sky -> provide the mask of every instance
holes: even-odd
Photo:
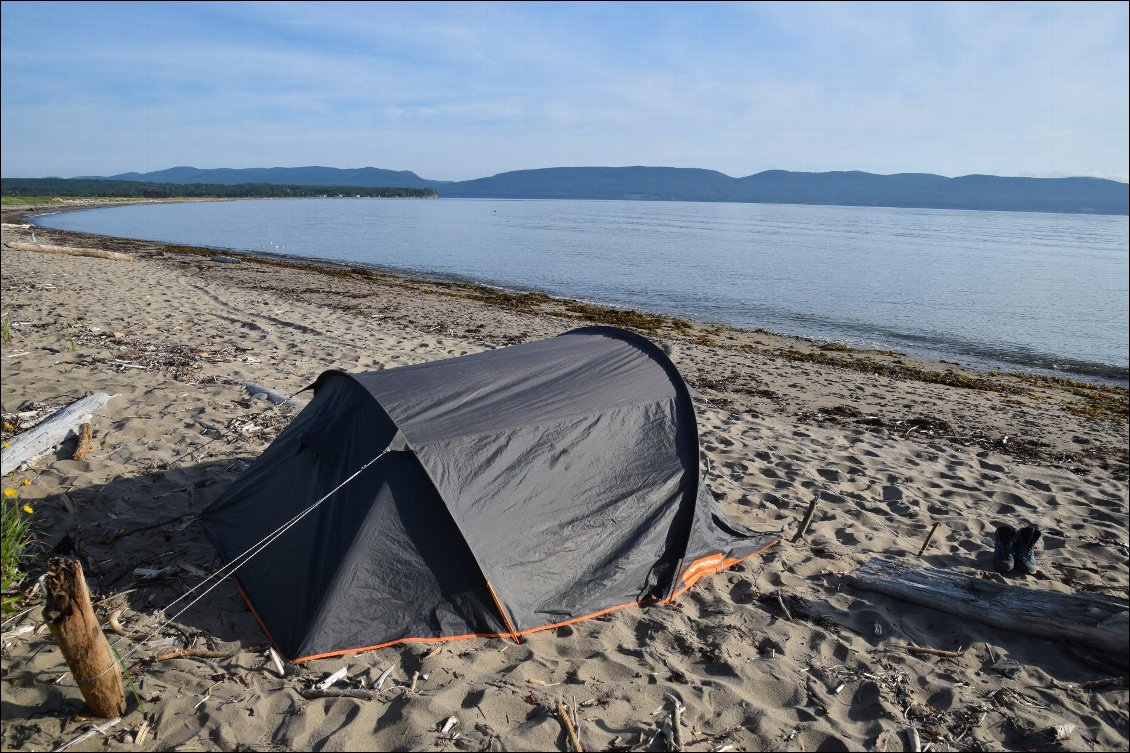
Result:
[[[903,172],[1129,179],[1128,3],[1102,3],[434,3],[95,3],[3,2],[0,8],[0,177],[108,175],[173,167],[371,166],[414,172],[427,179],[462,180],[539,167],[640,165],[707,168],[738,178],[765,170]]]

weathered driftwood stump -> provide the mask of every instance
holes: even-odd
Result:
[[[124,688],[120,668],[94,614],[87,585],[80,564],[76,561],[63,558],[49,559],[45,582],[46,601],[43,611],[43,616],[69,667],[86,702],[95,715],[105,718],[121,717],[125,710]]]

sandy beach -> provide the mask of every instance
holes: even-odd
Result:
[[[126,631],[146,631],[158,611],[219,566],[215,551],[193,520],[298,411],[249,394],[245,381],[291,396],[329,368],[364,371],[424,362],[552,336],[594,321],[629,326],[661,344],[696,394],[707,483],[728,516],[753,530],[781,535],[781,544],[731,570],[707,578],[669,605],[627,610],[530,636],[519,646],[499,638],[407,645],[287,666],[281,678],[266,655],[267,640],[233,585],[225,583],[127,660],[134,688],[120,723],[69,750],[569,750],[555,702],[575,703],[581,741],[587,750],[664,750],[670,694],[685,705],[681,735],[686,750],[911,750],[911,728],[923,750],[1126,750],[1130,740],[1125,660],[1077,645],[998,628],[855,587],[849,577],[873,558],[999,580],[990,565],[996,525],[1038,525],[1043,532],[1038,573],[1002,579],[1017,586],[1127,601],[1129,580],[1127,391],[1017,374],[991,373],[889,353],[597,307],[565,300],[268,257],[235,256],[199,249],[35,229],[34,243],[124,252],[132,261],[27,251],[26,210],[4,209],[2,306],[13,334],[1,349],[4,420],[22,428],[91,391],[117,395],[93,421],[93,447],[84,460],[73,460],[70,443],[4,480],[31,508],[40,543],[26,591],[54,551],[81,560],[109,639],[111,614]],[[40,616],[42,593],[34,593],[3,623],[2,742],[4,749],[53,750],[91,727],[81,696]],[[299,693],[344,666],[343,687],[372,689],[385,677],[378,698],[306,699]],[[811,500],[821,498],[807,536],[790,541]],[[156,659],[173,648],[205,648],[221,656]],[[1048,731],[1056,725],[1074,725],[1061,741]]]

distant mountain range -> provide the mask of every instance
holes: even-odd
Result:
[[[914,173],[879,175],[855,171],[813,173],[770,170],[738,179],[706,169],[655,167],[579,167],[520,170],[472,180],[452,182],[423,179],[411,171],[393,171],[371,167],[348,169],[312,166],[287,168],[205,169],[178,167],[150,173],[125,173],[104,179],[182,184],[195,183],[222,184],[254,183],[327,186],[433,188],[443,197],[533,199],[599,199],[743,202],[1080,213],[1130,215],[1130,192],[1126,183],[1094,178],[1028,178],[973,175],[952,178],[931,174]]]
[[[203,169],[185,166],[181,166],[148,173],[130,172],[113,176],[83,176],[88,179],[105,179],[160,183],[186,184],[197,183],[232,185],[246,183],[331,186],[372,187],[429,188],[444,184],[443,181],[426,180],[409,171],[396,171],[370,167],[347,169],[314,166],[285,168],[281,167],[233,169],[229,168]]]

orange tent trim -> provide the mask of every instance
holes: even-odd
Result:
[[[585,621],[630,607],[636,607],[658,602],[668,603],[691,588],[704,577],[723,571],[764,552],[779,542],[775,540],[767,546],[740,559],[726,558],[719,553],[700,558],[691,563],[676,577],[676,584],[681,579],[684,585],[667,598],[662,600],[654,598],[614,606],[581,616],[521,631],[515,630],[491,585],[487,583],[492,596],[499,608],[510,633],[476,633],[453,636],[419,637],[406,637],[379,644],[306,656],[290,660],[292,664],[370,651],[404,643],[438,643],[475,638],[510,638],[516,642],[520,637]],[[237,588],[272,644],[277,648],[277,644],[260,618],[243,588],[236,582]]]

